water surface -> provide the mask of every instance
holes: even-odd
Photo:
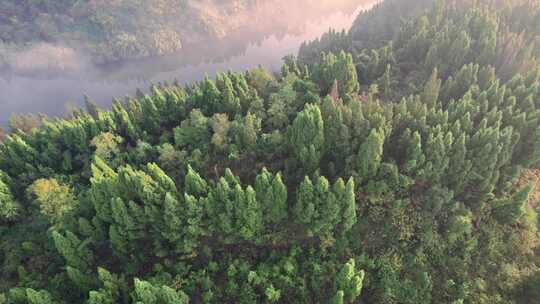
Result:
[[[283,56],[296,53],[302,42],[315,39],[332,28],[337,30],[348,29],[359,12],[372,6],[376,1],[351,1],[348,6],[311,16],[302,16],[300,20],[295,20],[294,24],[280,24],[270,25],[266,28],[258,27],[254,29],[246,28],[220,40],[203,42],[185,47],[185,51],[162,57],[127,61],[110,65],[105,67],[86,66],[78,71],[64,74],[49,73],[13,73],[0,75],[0,126],[5,127],[12,113],[42,113],[52,116],[59,116],[66,113],[66,105],[82,106],[84,93],[102,107],[109,107],[113,97],[121,97],[134,94],[137,88],[145,89],[155,82],[177,80],[181,83],[187,83],[203,79],[205,75],[214,76],[216,72],[231,70],[242,71],[261,65],[272,71],[278,71],[281,66]],[[353,3],[365,3],[357,6]]]

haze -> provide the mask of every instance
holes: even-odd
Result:
[[[260,65],[272,71],[278,70],[284,56],[297,53],[299,45],[303,42],[317,38],[331,28],[339,31],[348,29],[360,11],[368,9],[378,1],[368,0],[364,1],[352,0],[336,1],[331,5],[325,2],[302,0],[289,4],[284,1],[269,1],[238,17],[236,29],[223,37],[213,38],[182,46],[182,50],[170,54],[117,61],[110,63],[93,63],[89,55],[63,44],[40,43],[23,51],[8,55],[9,61],[0,76],[0,126],[6,127],[12,114],[41,113],[51,116],[61,116],[72,106],[82,106],[83,95],[87,95],[100,106],[108,108],[113,97],[132,95],[137,88],[145,90],[153,83],[177,79],[181,84],[203,79],[205,75],[213,76],[216,72],[230,70],[241,71]]]

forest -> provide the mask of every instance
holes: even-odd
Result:
[[[540,2],[533,0],[386,0],[358,17],[350,31],[330,31],[318,39],[304,44],[297,56],[286,56],[277,74],[260,67],[243,72],[226,71],[185,86],[173,81],[153,84],[147,93],[139,90],[133,97],[114,100],[111,109],[101,109],[88,97],[85,108],[75,110],[70,118],[29,117],[39,121],[39,127],[25,127],[25,118],[18,118],[0,145],[0,304],[113,304],[254,303],[513,304],[540,304],[540,33]]]
[[[281,19],[296,14],[300,6],[305,13],[330,11],[334,9],[347,9],[356,5],[353,0],[320,0],[313,6],[311,0],[297,0],[298,4],[292,3],[282,0],[1,0],[0,5],[0,71],[12,65],[23,53],[40,54],[44,53],[53,58],[69,56],[73,52],[95,64],[104,65],[132,59],[138,59],[175,53],[207,40],[223,39],[247,27],[282,27],[286,20]],[[356,4],[369,0],[358,0]]]

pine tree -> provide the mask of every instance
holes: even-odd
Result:
[[[214,81],[210,80],[207,75],[204,80],[200,85],[201,89],[202,97],[197,106],[200,108],[205,115],[210,116],[216,113],[222,113],[223,106],[221,103],[222,99],[221,97],[221,93],[217,87]]]
[[[91,116],[95,119],[98,119],[99,117],[100,110],[96,103],[90,99],[87,95],[84,95],[84,101],[86,109],[86,110],[90,116]]]
[[[325,151],[327,155],[331,156],[333,163],[337,170],[343,169],[346,159],[350,152],[350,129],[345,123],[343,110],[347,108],[342,105],[340,100],[334,101],[331,97],[326,97],[323,101],[321,109],[324,121],[325,131],[324,135],[325,139]]]
[[[200,196],[206,194],[207,190],[207,182],[202,178],[200,176],[197,172],[194,171],[190,165],[188,165],[188,171],[185,177],[185,179],[184,190],[186,194],[196,196]]]
[[[243,121],[237,124],[236,133],[239,133],[236,137],[236,142],[238,147],[244,151],[249,152],[255,151],[259,134],[261,130],[261,119],[251,113],[247,113]]]
[[[238,193],[243,192],[241,196],[237,196],[236,206],[239,212],[237,219],[238,223],[240,236],[244,239],[249,240],[256,240],[260,235],[263,230],[263,219],[262,210],[258,200],[257,199],[255,191],[251,186],[248,186],[245,191],[242,191],[238,185],[237,189]]]
[[[112,274],[108,271],[102,268],[98,268],[98,277],[101,282],[102,286],[99,290],[94,290],[89,292],[88,304],[105,304],[126,303],[127,297],[126,293],[127,285],[125,281],[117,276]]]
[[[345,304],[344,299],[345,295],[343,291],[342,290],[338,290],[333,298],[331,299],[330,304]]]
[[[52,304],[56,302],[52,299],[51,295],[48,291],[44,290],[37,291],[33,289],[29,288],[26,289],[27,300],[29,304]]]
[[[324,145],[324,124],[319,106],[313,105],[307,105],[304,111],[300,112],[294,121],[289,131],[289,141],[292,148],[293,152],[304,168],[306,172],[314,172],[318,167],[320,159],[322,156]]]
[[[359,88],[358,77],[352,56],[342,51],[337,55],[330,53],[323,53],[319,64],[315,66],[313,75],[312,76],[313,80],[319,84],[324,94],[328,94],[336,80],[339,83],[340,95],[344,96],[348,94],[352,94],[357,92]]]
[[[66,270],[67,275],[72,282],[77,286],[80,291],[86,294],[90,291],[95,284],[95,278],[93,273],[91,274],[73,267],[67,265]]]
[[[282,222],[287,216],[288,211],[287,200],[287,188],[283,181],[280,173],[274,175],[265,168],[263,168],[262,172],[256,177],[255,188],[257,199],[260,203],[263,210],[263,217],[267,226],[274,226]]]
[[[430,77],[424,87],[424,90],[422,95],[422,99],[424,103],[428,104],[428,106],[433,107],[437,103],[442,83],[441,79],[438,78],[438,72],[437,68],[435,68],[432,73]]]
[[[451,133],[443,134],[440,124],[431,131],[428,138],[425,149],[426,153],[426,164],[424,170],[424,174],[426,179],[434,183],[438,183],[441,177],[444,176],[449,164],[449,153],[452,147],[453,141],[453,137]]]
[[[385,72],[381,77],[379,80],[379,84],[385,99],[387,100],[391,100],[392,96],[393,89],[392,88],[394,82],[392,78],[392,68],[390,64],[389,63],[386,67]]]
[[[140,280],[136,278],[134,280],[134,291],[132,296],[135,304],[185,304],[189,303],[189,299],[186,294],[181,291],[177,291],[167,286],[157,287],[150,283],[145,281]]]
[[[342,234],[347,231],[356,223],[356,208],[354,190],[354,183],[351,178],[346,186],[342,179],[338,179],[331,188],[327,178],[319,176],[314,185],[307,175],[304,180],[300,185],[297,191],[296,203],[294,207],[295,216],[298,222],[304,224],[309,235],[318,235],[327,236],[332,235],[337,232],[338,224]]]
[[[20,205],[14,198],[7,184],[3,180],[6,175],[0,170],[0,221],[11,221],[15,219],[18,215],[20,211]]]
[[[336,293],[343,292],[343,303],[354,303],[356,299],[360,296],[363,285],[364,275],[365,277],[364,270],[357,271],[356,268],[354,259],[350,259],[342,268],[335,278],[334,287]]]
[[[214,110],[217,112],[227,113],[231,117],[233,117],[241,111],[241,107],[240,98],[236,96],[232,81],[226,73],[224,74],[218,74],[216,81],[217,86],[221,94],[221,104],[219,108]]]
[[[175,142],[178,148],[185,148],[189,150],[199,149],[201,151],[206,151],[208,150],[211,139],[210,121],[208,117],[204,116],[199,110],[196,109],[191,111],[189,119],[183,121],[180,126],[174,129],[174,136]]]
[[[463,133],[454,143],[450,156],[450,160],[449,164],[447,177],[448,185],[454,192],[457,195],[461,194],[467,182],[467,178],[472,166],[471,160],[467,158],[467,149],[466,145],[467,139],[466,134]]]
[[[228,147],[229,141],[228,134],[231,127],[227,114],[219,113],[221,114],[215,114],[212,119],[211,126],[212,124],[213,133],[212,137],[211,142],[218,152],[226,152]]]
[[[499,223],[504,224],[514,224],[518,222],[518,221],[525,212],[525,205],[529,199],[529,195],[533,189],[533,185],[529,185],[515,193],[512,197],[508,199],[504,199],[497,202],[494,207],[494,215]]]
[[[363,183],[375,177],[376,176],[382,160],[383,149],[384,141],[384,135],[380,130],[372,129],[369,136],[363,144],[360,147],[357,158],[358,174],[359,178]]]
[[[55,246],[58,251],[65,259],[67,265],[77,269],[81,271],[87,271],[89,270],[93,260],[93,255],[91,251],[86,247],[89,245],[88,241],[81,241],[76,235],[69,231],[66,232],[65,236],[55,231],[52,234]]]
[[[343,215],[342,213],[341,231],[345,232],[351,229],[357,221],[356,204],[356,200],[354,179],[350,178],[347,183],[343,193],[338,193],[338,201],[342,204],[342,209]]]
[[[410,129],[407,129],[404,133],[402,137],[402,143],[406,148],[406,158],[403,166],[404,172],[412,176],[417,174],[424,164],[426,158],[422,150],[422,144],[421,137],[420,133],[416,131],[412,135]]]
[[[302,182],[297,190],[295,209],[295,215],[299,222],[307,225],[311,223],[317,215],[314,192],[314,187],[312,182],[310,178],[306,176],[303,182]]]

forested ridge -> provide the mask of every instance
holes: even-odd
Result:
[[[0,145],[0,303],[20,304],[77,303],[142,303],[146,304],[205,303],[540,303],[539,169],[540,157],[540,4],[536,1],[438,1],[388,0],[360,15],[350,32],[330,32],[319,39],[305,44],[297,57],[286,57],[280,74],[273,75],[261,67],[244,72],[225,72],[184,87],[172,82],[153,85],[149,93],[114,101],[111,110],[100,109],[90,100],[69,119],[45,119],[41,127],[28,131],[14,129]]]
[[[67,57],[76,55],[99,65],[127,60],[166,55],[190,48],[202,42],[223,39],[246,28],[255,28],[264,33],[270,32],[269,28],[276,32],[282,32],[286,25],[286,17],[292,18],[301,6],[305,14],[319,16],[321,12],[345,9],[359,4],[349,0],[319,0],[316,6],[305,0],[292,3],[281,0],[1,0],[0,5],[0,70],[10,68],[14,63],[25,66],[28,61],[37,60],[24,53],[47,55],[53,59],[69,61]]]

